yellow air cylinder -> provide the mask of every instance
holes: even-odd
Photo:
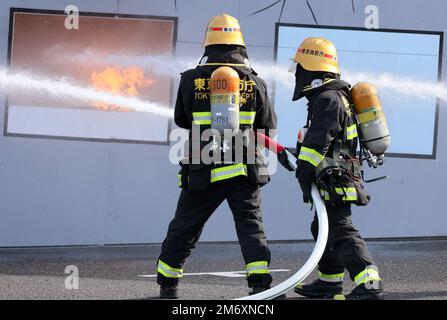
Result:
[[[388,129],[386,120],[379,97],[377,89],[372,84],[364,82],[362,82],[355,85],[351,90],[352,97],[359,124],[359,128],[361,132],[361,137],[364,144],[374,155],[381,155],[385,153],[390,143],[390,134]]]
[[[230,67],[222,66],[217,69],[212,73],[210,83],[211,81],[210,87],[211,91],[210,94],[211,112],[212,120],[211,127],[224,134],[224,129],[229,129],[234,130],[239,128],[240,119],[239,121],[240,89],[240,79],[238,73]]]

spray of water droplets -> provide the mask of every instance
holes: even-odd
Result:
[[[169,107],[154,102],[142,100],[136,97],[127,97],[100,91],[90,87],[81,86],[65,78],[51,78],[24,71],[11,72],[4,68],[0,72],[0,87],[3,91],[10,92],[36,91],[45,93],[52,96],[80,99],[89,102],[93,101],[122,106],[129,106],[135,111],[152,113],[159,116],[172,117],[174,112]],[[343,78],[352,83],[368,80],[381,90],[391,91],[397,94],[418,99],[429,99],[438,98],[447,102],[447,84],[440,82],[425,82],[414,79],[410,79],[387,73],[373,74],[343,70]],[[193,67],[198,64],[194,58],[176,58],[170,55],[133,57],[127,56],[110,55],[106,57],[99,57],[87,52],[73,58],[77,63],[94,62],[110,65],[131,66],[137,66],[156,74],[167,76],[178,79],[180,72]],[[270,62],[259,62],[253,63],[253,67],[259,74],[264,79],[269,83],[274,83],[278,86],[283,86],[287,88],[294,88],[294,75],[288,72],[288,67]]]
[[[9,72],[5,69],[0,69],[0,88],[9,93],[29,91],[32,92],[43,92],[52,96],[66,98],[71,98],[88,102],[92,101],[121,106],[129,106],[134,110],[140,112],[147,112],[166,117],[173,117],[173,111],[167,107],[155,102],[145,101],[135,97],[130,97],[117,95],[101,91],[98,91],[93,88],[80,86],[65,78],[51,78],[45,77],[32,73],[23,71]]]

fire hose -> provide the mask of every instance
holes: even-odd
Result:
[[[240,298],[236,300],[269,300],[279,296],[294,288],[297,284],[302,282],[306,277],[310,275],[317,265],[322,256],[326,246],[328,235],[328,220],[325,205],[316,186],[313,183],[311,192],[314,205],[316,209],[318,220],[318,235],[314,249],[309,258],[306,262],[293,276],[270,289],[253,295]],[[292,168],[296,169],[296,158],[291,152],[281,145],[270,138],[260,133],[257,133],[258,140],[264,141],[264,145],[270,150],[275,153],[282,152],[282,151],[286,152],[289,162]]]

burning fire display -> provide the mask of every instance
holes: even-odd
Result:
[[[90,79],[92,84],[96,90],[107,92],[118,95],[129,96],[137,96],[140,89],[151,86],[156,80],[145,78],[143,69],[135,67],[121,68],[116,66],[114,67],[109,67],[101,71],[94,70],[91,74]],[[97,108],[106,111],[120,111],[124,112],[133,111],[132,108],[125,106],[120,106],[102,103],[98,102],[94,102],[93,105]]]

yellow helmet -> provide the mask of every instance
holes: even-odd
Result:
[[[295,72],[297,64],[300,64],[305,70],[312,71],[323,71],[340,74],[338,63],[337,51],[333,43],[327,39],[316,37],[312,37],[310,38],[306,38],[300,45],[293,59],[293,62],[289,70],[291,72]]]
[[[242,35],[240,25],[238,21],[235,17],[225,14],[221,14],[214,17],[209,21],[206,31],[205,40],[204,38],[203,46],[205,47],[209,45],[223,44],[234,45],[240,45],[246,47]]]

